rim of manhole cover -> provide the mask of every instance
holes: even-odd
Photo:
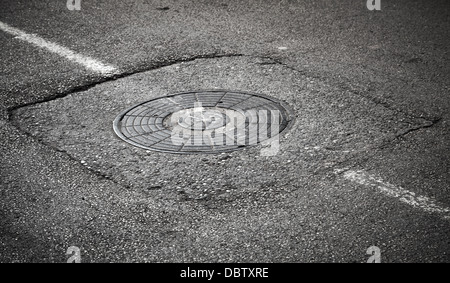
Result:
[[[120,113],[113,122],[114,132],[125,142],[144,149],[161,152],[181,154],[218,153],[237,150],[275,140],[282,133],[289,128],[293,119],[292,112],[287,104],[277,99],[265,95],[239,91],[223,90],[200,90],[177,93],[155,98],[133,106]]]

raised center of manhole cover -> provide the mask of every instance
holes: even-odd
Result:
[[[121,113],[114,121],[114,130],[119,137],[130,144],[149,150],[174,153],[217,153],[235,150],[275,139],[289,124],[291,117],[287,109],[283,106],[281,101],[262,95],[243,92],[219,90],[209,90],[179,93],[153,99],[134,106]]]

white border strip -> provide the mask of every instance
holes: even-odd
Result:
[[[43,48],[51,52],[59,55],[71,61],[84,66],[85,68],[97,73],[105,75],[110,75],[119,73],[115,67],[104,64],[101,62],[87,56],[82,55],[64,47],[52,42],[50,42],[36,35],[26,33],[16,28],[10,26],[0,21],[0,29],[7,33],[15,36],[16,38],[35,45],[41,48]]]
[[[414,207],[420,208],[425,211],[431,213],[435,213],[439,215],[445,219],[450,220],[450,209],[443,207],[439,205],[432,199],[428,197],[417,195],[413,192],[409,191],[405,189],[383,181],[382,179],[375,177],[366,172],[361,170],[357,171],[347,170],[336,170],[335,173],[342,173],[343,177],[348,180],[363,185],[367,187],[376,188],[382,193],[390,197],[396,198],[400,201]]]

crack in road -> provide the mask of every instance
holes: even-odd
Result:
[[[196,55],[185,58],[182,57],[177,59],[159,62],[153,62],[154,65],[147,66],[138,68],[134,70],[124,72],[103,77],[99,80],[85,85],[77,86],[43,99],[15,106],[7,108],[8,121],[12,112],[20,108],[39,104],[55,100],[76,93],[86,91],[100,84],[116,80],[137,74],[158,69],[169,66],[187,62],[191,62],[200,59],[230,58],[233,57],[246,57],[270,60],[269,62],[262,62],[257,64],[264,65],[279,65],[305,76],[323,81],[325,81],[331,85],[348,90],[354,94],[368,100],[389,110],[401,113],[409,118],[426,120],[430,122],[442,119],[439,117],[428,117],[412,115],[391,105],[388,100],[383,100],[380,98],[369,96],[363,94],[371,91],[367,89],[355,89],[354,85],[348,82],[343,85],[335,82],[329,78],[317,75],[312,72],[298,69],[278,59],[265,55],[250,55],[239,53],[226,53],[222,54],[216,53],[210,53],[212,54]]]
[[[430,121],[427,121],[427,123],[413,127],[411,127],[402,131],[401,131],[395,135],[395,139],[397,139],[406,135],[412,132],[414,132],[425,128],[429,128],[434,126],[442,120],[442,117],[438,117],[440,118],[436,118]]]
[[[264,62],[259,64],[264,65],[278,64],[284,67],[300,74],[304,76],[326,82],[332,86],[338,87],[349,91],[354,94],[359,96],[385,108],[392,111],[401,113],[402,114],[409,118],[428,120],[426,121],[431,122],[442,119],[441,117],[431,116],[418,115],[414,115],[396,107],[391,104],[395,103],[383,98],[375,97],[368,95],[364,95],[371,92],[370,87],[363,89],[360,88],[351,83],[346,80],[346,82],[337,82],[328,77],[318,75],[313,72],[309,72],[305,70],[301,70],[294,67],[286,63],[279,59],[274,58],[270,56],[248,56],[251,57],[257,57],[262,58],[267,60],[271,60],[271,62]]]
[[[441,121],[441,117],[436,119],[431,121],[426,121],[426,123],[405,129],[398,132],[394,134],[389,135],[378,140],[374,141],[374,143],[366,147],[359,150],[353,152],[343,160],[338,162],[334,164],[318,170],[314,172],[318,174],[323,172],[327,172],[331,171],[340,170],[339,167],[343,167],[343,165],[347,164],[345,167],[348,169],[338,172],[341,174],[360,165],[371,159],[378,152],[376,151],[382,149],[390,145],[395,145],[401,141],[395,142],[399,139],[409,134],[426,128],[430,128],[434,126]],[[353,161],[359,157],[360,161],[352,165],[348,165],[349,162]],[[364,157],[359,156],[364,152],[365,153]],[[368,152],[372,151],[372,153]]]
[[[11,120],[11,116],[14,111],[21,108],[35,105],[48,102],[62,98],[75,93],[82,92],[86,91],[96,86],[106,82],[116,81],[116,80],[124,78],[137,74],[145,72],[159,69],[165,67],[187,62],[191,62],[200,59],[210,59],[223,58],[240,57],[245,56],[244,54],[234,53],[225,54],[211,53],[212,54],[196,55],[186,58],[180,58],[173,60],[166,61],[156,62],[151,63],[150,66],[146,66],[135,69],[131,71],[126,71],[118,74],[114,74],[107,76],[102,77],[98,80],[88,84],[79,86],[76,86],[46,98],[39,100],[7,108],[8,116],[8,120]]]

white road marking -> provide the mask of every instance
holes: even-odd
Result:
[[[341,173],[345,179],[352,181],[364,186],[378,189],[382,193],[390,197],[396,198],[402,202],[430,213],[435,213],[447,220],[450,220],[450,209],[438,205],[434,199],[427,197],[418,195],[401,187],[393,185],[362,170],[355,171],[351,170],[342,169],[340,170],[335,170],[335,173]]]
[[[69,49],[52,42],[46,40],[34,34],[29,34],[22,31],[16,28],[10,26],[0,21],[0,29],[7,33],[15,36],[16,38],[35,45],[41,48],[43,48],[51,52],[59,55],[71,61],[79,64],[90,70],[104,75],[108,75],[117,74],[118,70],[114,67],[103,63],[90,57],[79,54]]]

